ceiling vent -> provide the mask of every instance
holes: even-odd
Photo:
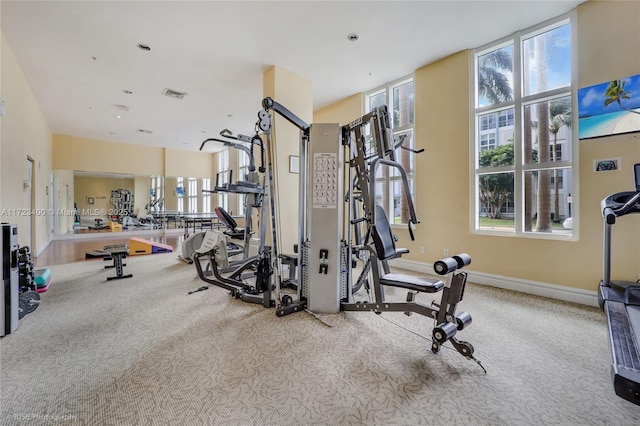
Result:
[[[152,134],[153,132],[154,131],[143,129],[138,129],[137,132],[149,134]]]
[[[183,99],[186,94],[187,96],[187,93],[185,92],[181,92],[174,90],[170,89],[166,89],[163,91],[163,95],[173,98],[178,99]]]

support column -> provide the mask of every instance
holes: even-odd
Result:
[[[283,253],[293,253],[293,246],[297,243],[299,215],[299,175],[290,172],[289,166],[290,156],[299,156],[300,138],[300,130],[276,113],[273,120],[272,141],[274,145],[276,164],[274,164],[274,177],[277,181],[278,191],[276,195],[279,213],[278,233],[282,244],[279,250]],[[311,124],[313,117],[313,105],[312,82],[281,67],[273,66],[263,73],[263,97],[271,97],[307,123]]]

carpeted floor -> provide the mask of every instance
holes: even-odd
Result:
[[[321,316],[330,326],[304,312],[278,319],[273,311],[230,298],[225,290],[217,288],[187,296],[187,292],[204,285],[196,276],[195,267],[178,261],[173,253],[127,258],[125,271],[134,275],[130,280],[105,281],[114,271],[105,269],[99,260],[50,267],[55,281],[37,310],[23,318],[16,333],[0,339],[0,424],[167,425],[640,425],[640,408],[615,396],[610,379],[606,321],[601,310],[470,284],[459,308],[471,313],[475,322],[458,336],[472,343],[487,372],[449,348],[432,355],[429,342],[415,333],[428,337],[433,323],[425,317],[355,312]]]

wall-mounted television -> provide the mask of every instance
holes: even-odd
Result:
[[[185,192],[184,187],[179,186],[181,187],[176,187],[176,192],[179,197],[184,196],[185,196]]]
[[[578,93],[579,139],[588,139],[635,132],[640,132],[640,74],[610,81],[579,89]]]

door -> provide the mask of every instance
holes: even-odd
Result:
[[[33,192],[32,185],[34,169],[33,166],[33,159],[27,156],[26,169],[26,177],[24,187],[26,194],[26,212],[32,212],[32,208],[34,204],[33,197]],[[32,253],[35,253],[36,250],[34,242],[35,232],[34,234],[35,214],[30,214],[28,219],[27,232],[26,239],[29,243]]]

